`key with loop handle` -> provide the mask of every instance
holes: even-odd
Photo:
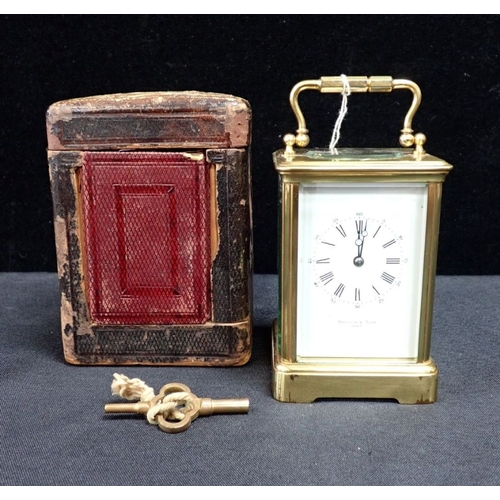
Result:
[[[129,413],[146,414],[149,423],[158,425],[161,430],[170,433],[178,433],[186,430],[198,416],[208,416],[214,414],[232,414],[249,413],[249,398],[223,399],[197,398],[186,385],[179,383],[171,383],[163,386],[158,395],[148,401],[140,401],[129,403],[117,403],[105,405],[104,409],[106,413]]]

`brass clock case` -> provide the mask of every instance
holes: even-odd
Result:
[[[333,151],[314,149],[293,150],[293,145],[301,145],[289,135],[285,137],[286,149],[275,152],[273,156],[274,164],[280,178],[281,206],[280,220],[281,234],[280,248],[279,315],[273,326],[273,395],[278,401],[295,402],[311,402],[319,398],[373,398],[394,399],[405,404],[430,403],[436,401],[438,368],[430,356],[430,349],[442,184],[452,166],[440,159],[425,153],[420,135],[414,149],[342,149]],[[422,282],[418,332],[418,354],[412,359],[388,357],[350,358],[330,356],[324,358],[299,356],[297,349],[297,310],[301,307],[297,295],[299,238],[299,193],[301,184],[320,184],[354,183],[396,185],[416,183],[427,186],[427,203],[425,221],[425,238],[421,281]],[[292,107],[296,101],[298,84],[291,94]],[[299,120],[299,129],[305,130],[305,123]],[[406,120],[405,128],[410,130],[411,120]],[[416,85],[409,87],[413,91]]]

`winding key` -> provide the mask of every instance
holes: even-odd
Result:
[[[104,408],[106,413],[129,413],[146,414],[149,422],[157,425],[164,431],[170,433],[177,433],[186,430],[198,416],[208,416],[214,414],[225,414],[248,413],[249,409],[249,398],[228,399],[197,398],[186,385],[179,383],[171,383],[162,387],[158,395],[149,401],[140,401],[129,403],[106,404]]]

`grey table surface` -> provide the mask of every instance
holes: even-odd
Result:
[[[500,481],[500,276],[437,277],[432,354],[440,369],[438,402],[430,405],[402,405],[389,401],[324,400],[310,404],[279,403],[273,399],[271,391],[271,323],[277,312],[277,276],[260,274],[255,277],[255,321],[253,354],[249,363],[243,367],[223,368],[154,367],[77,367],[64,363],[59,330],[59,292],[55,273],[4,273],[0,275],[0,376],[2,392],[0,406],[0,485],[497,485]],[[184,434],[165,434],[141,417],[104,415],[103,405],[112,401],[110,386],[114,371],[140,378],[157,390],[167,382],[184,382],[198,395],[215,398],[249,397],[251,406],[248,415],[223,415],[197,419]]]

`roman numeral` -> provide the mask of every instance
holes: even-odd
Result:
[[[331,271],[327,273],[324,273],[326,274],[320,276],[320,279],[323,283],[325,285],[332,281],[334,277],[333,273]]]
[[[329,245],[331,246],[335,246],[334,244],[329,242],[323,241],[320,242],[323,244]]]
[[[329,264],[330,262],[330,258],[324,258],[316,260],[316,263],[321,264],[326,263],[324,264]]]
[[[400,264],[400,258],[386,258],[386,264]]]
[[[358,220],[360,221],[355,221],[356,226],[356,230],[358,233],[358,234],[363,232],[367,230],[367,221],[366,221]],[[363,223],[364,221],[364,225]]]
[[[359,288],[355,288],[355,301],[359,301],[361,300],[360,297],[360,290]]]
[[[380,295],[379,291],[372,285],[373,290],[378,294],[376,295]]]
[[[341,283],[338,287],[334,293],[336,296],[341,297],[342,294],[345,288],[345,285]]]
[[[375,238],[381,227],[380,225],[374,234],[373,237],[374,238]]]
[[[336,228],[344,238],[345,237],[347,236],[345,231],[342,226],[343,225],[338,225],[340,226],[336,226]]]
[[[381,276],[381,279],[385,281],[390,284],[394,283],[395,277],[385,272],[383,272]]]
[[[396,243],[396,240],[393,239],[383,245],[383,248],[386,248],[390,246],[395,243]]]

